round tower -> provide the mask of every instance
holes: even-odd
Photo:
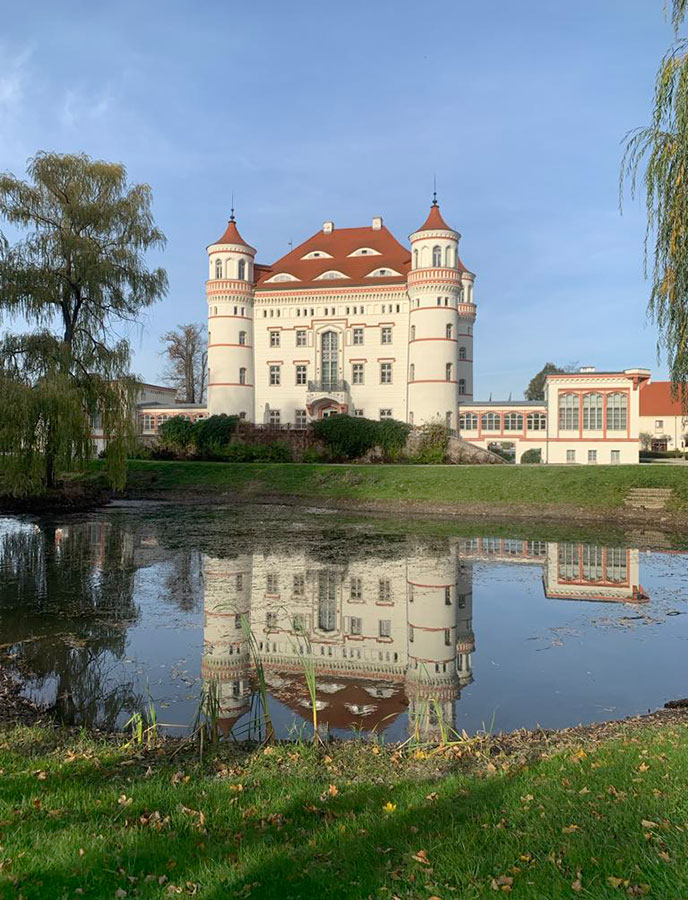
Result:
[[[409,313],[408,421],[418,427],[430,421],[442,421],[455,433],[458,426],[458,405],[473,398],[473,326],[475,319],[475,308],[473,304],[473,275],[466,270],[459,257],[459,242],[461,235],[447,225],[442,216],[435,195],[428,217],[422,226],[410,236],[412,255],[412,268],[408,275]]]
[[[409,707],[408,714],[410,731],[425,739],[440,739],[442,732],[455,727],[455,705],[460,693],[460,673],[457,666],[457,644],[459,633],[459,611],[461,583],[456,548],[451,545],[445,553],[435,555],[422,551],[407,558],[407,609],[408,613],[407,660],[405,686]]]
[[[206,283],[206,293],[208,305],[208,408],[210,415],[222,414],[237,415],[250,422],[254,421],[254,349],[253,305],[255,280],[254,273],[255,249],[246,243],[238,232],[233,209],[225,233],[207,248],[209,263],[209,277]]]

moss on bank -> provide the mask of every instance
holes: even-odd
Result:
[[[225,745],[200,762],[197,752],[167,743],[151,750],[127,748],[120,739],[101,740],[47,729],[18,727],[0,732],[0,896],[120,898],[159,898],[171,896],[281,898],[480,898],[503,892],[526,898],[585,896],[599,898],[646,895],[659,898],[682,897],[688,888],[687,824],[688,728],[682,717],[670,717],[598,733],[571,732],[566,739],[544,736],[532,746],[525,736],[512,736],[511,748],[490,739],[443,748],[391,748],[369,743],[337,744],[320,749],[296,743],[249,751]]]

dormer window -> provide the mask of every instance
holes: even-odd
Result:
[[[349,277],[338,270],[329,270],[316,277],[318,278],[314,280],[337,279],[344,279]]]
[[[350,257],[368,256],[381,255],[379,251],[369,247],[361,247],[347,255]]]
[[[366,277],[389,277],[398,276],[401,274],[399,272],[393,269],[387,268],[379,268],[369,273]]]
[[[315,250],[308,253],[301,257],[302,260],[318,259],[325,258],[332,258],[331,254],[321,250]]]
[[[266,280],[266,283],[272,283],[294,281],[299,281],[296,277],[288,273],[279,273]]]

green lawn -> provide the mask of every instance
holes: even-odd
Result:
[[[663,465],[613,466],[445,466],[284,464],[261,464],[137,461],[129,462],[128,486],[131,494],[142,497],[153,491],[232,491],[257,499],[267,494],[297,495],[306,498],[347,498],[351,500],[402,500],[449,504],[482,503],[527,505],[562,504],[583,508],[613,508],[621,506],[629,490],[634,487],[670,487],[675,491],[674,510],[688,509],[688,467]]]
[[[688,896],[688,729],[685,723],[635,729],[612,741],[568,747],[548,759],[509,765],[509,757],[477,760],[478,771],[465,775],[465,758],[449,759],[421,750],[401,752],[369,744],[334,745],[321,752],[301,745],[281,746],[245,755],[226,747],[200,765],[196,754],[135,750],[73,736],[60,740],[50,731],[18,729],[0,734],[0,897],[47,898],[158,898],[193,895],[204,898],[398,898],[419,900],[491,897],[500,892],[535,900],[563,897],[622,898],[645,895],[666,900]]]

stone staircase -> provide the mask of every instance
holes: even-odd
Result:
[[[672,489],[668,488],[632,488],[623,503],[629,509],[660,511],[666,509],[667,504],[672,496]]]

